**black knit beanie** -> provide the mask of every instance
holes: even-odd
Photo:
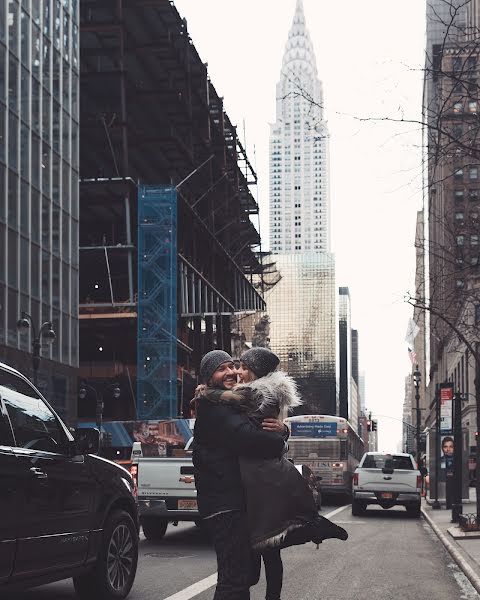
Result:
[[[274,371],[278,365],[280,361],[279,357],[269,349],[262,347],[253,347],[240,356],[240,361],[246,365],[258,378],[262,377]]]
[[[205,384],[209,381],[213,374],[220,365],[226,362],[233,362],[232,357],[226,352],[222,350],[213,350],[204,355],[201,361],[200,366],[200,378]]]

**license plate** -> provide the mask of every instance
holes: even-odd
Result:
[[[381,495],[382,498],[387,499],[392,499],[393,497],[393,493],[389,492],[383,492]]]
[[[178,509],[181,510],[197,510],[197,500],[193,499],[181,499],[179,500],[178,501]]]

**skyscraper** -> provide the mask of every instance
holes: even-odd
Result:
[[[41,347],[42,360],[38,374],[38,384],[63,416],[71,416],[76,400],[76,369],[78,362],[78,83],[79,72],[78,0],[63,1],[39,0],[20,2],[16,0],[0,0],[0,321],[0,359],[19,368],[32,378],[32,352],[33,330],[20,335],[15,326],[23,310],[30,315],[38,333],[43,322],[52,321],[57,338],[52,345]]]
[[[315,55],[309,33],[306,26],[302,0],[297,0],[296,10],[283,57],[280,80],[276,88],[276,122],[271,125],[270,136],[270,237],[271,249],[274,253],[285,252],[303,252],[307,251],[330,252],[330,221],[328,155],[328,129],[324,120],[322,84],[318,77]]]
[[[330,252],[330,227],[328,149],[328,131],[324,117],[322,84],[318,77],[316,61],[312,43],[306,24],[302,0],[297,0],[295,12],[284,53],[279,83],[276,88],[276,120],[270,131],[270,245],[282,280],[266,295],[268,313],[271,319],[270,331],[271,347],[280,357],[282,367],[296,379],[305,402],[301,412],[338,414],[337,365],[338,328],[334,257]]]

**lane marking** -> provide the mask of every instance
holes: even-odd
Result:
[[[180,591],[164,599],[165,600],[189,600],[195,596],[205,591],[217,583],[217,572],[208,577],[199,581]]]
[[[165,600],[189,600],[217,584],[217,571],[215,573],[164,599]],[[322,516],[329,518],[337,514],[349,506],[349,504],[338,508]]]

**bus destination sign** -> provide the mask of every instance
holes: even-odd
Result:
[[[316,438],[335,437],[337,434],[337,422],[310,422],[306,423],[302,422],[291,422],[292,432],[292,436],[303,437]]]

